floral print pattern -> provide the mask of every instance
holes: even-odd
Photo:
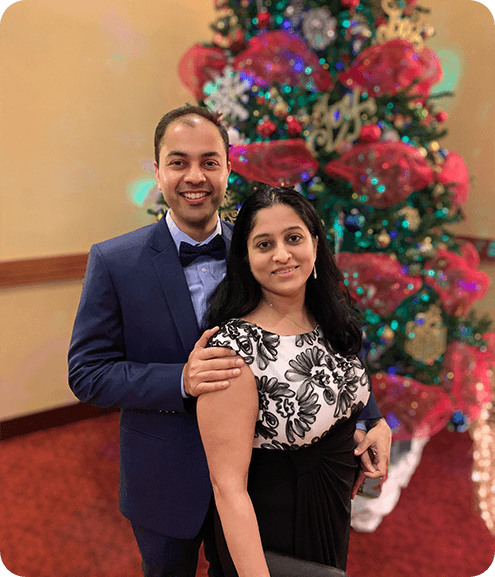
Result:
[[[345,357],[333,351],[319,327],[308,333],[292,336],[280,336],[241,319],[234,319],[224,324],[210,340],[207,346],[222,346],[231,348],[237,352],[250,367],[254,374],[259,396],[259,414],[255,429],[254,447],[288,450],[310,444],[325,436],[335,424],[348,417],[354,412],[362,410],[369,397],[370,386],[364,367],[356,356]]]

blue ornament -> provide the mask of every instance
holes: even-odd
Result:
[[[344,220],[344,225],[346,229],[350,232],[356,232],[364,226],[365,222],[365,217],[357,211],[354,208],[350,215],[349,213]]]

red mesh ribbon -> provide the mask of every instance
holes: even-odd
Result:
[[[441,167],[441,171],[437,177],[439,182],[444,185],[455,183],[450,187],[454,194],[452,200],[454,204],[459,205],[466,202],[470,187],[469,177],[465,163],[461,156],[456,153],[450,153]]]
[[[277,186],[283,185],[290,186],[309,179],[316,173],[319,165],[307,148],[303,139],[290,139],[281,141],[255,142],[244,145],[240,145],[230,148],[229,155],[233,171],[250,181],[258,181]]]
[[[427,438],[431,437],[443,428],[449,421],[454,411],[454,406],[448,394],[441,387],[423,384],[409,377],[385,373],[377,373],[372,376],[373,392],[382,415],[386,417],[388,422],[392,429],[394,441],[407,440],[414,438]]]
[[[425,282],[434,288],[441,298],[443,306],[447,313],[456,316],[465,316],[474,302],[484,297],[490,285],[490,279],[487,274],[475,268],[479,257],[474,262],[466,258],[476,250],[472,246],[464,249],[466,257],[444,249],[438,249],[435,257],[427,261],[425,265]]]
[[[222,49],[215,47],[206,47],[200,44],[196,44],[189,49],[182,57],[178,65],[178,73],[184,85],[193,93],[197,100],[203,99],[203,85],[208,81],[213,81],[222,71],[227,64],[227,59]]]
[[[372,96],[380,96],[386,94],[393,95],[410,87],[415,80],[419,82],[408,92],[426,97],[433,86],[442,79],[442,69],[436,53],[427,47],[418,52],[411,42],[401,39],[395,39],[384,43],[371,46],[362,51],[347,70],[340,75],[338,80],[350,89],[358,88]]]
[[[233,61],[233,67],[248,74],[260,86],[270,86],[274,83],[283,84],[324,92],[329,90],[334,86],[329,72],[321,66],[317,57],[309,48],[303,40],[295,34],[280,30],[276,30],[253,37],[249,42],[248,48],[239,54]]]
[[[384,141],[361,144],[357,144],[350,150],[337,159],[329,162],[324,169],[328,176],[347,179],[351,184],[355,193],[368,196],[368,203],[375,208],[388,208],[406,199],[413,191],[422,189],[434,181],[434,172],[415,147],[408,146],[401,141]]]
[[[486,341],[486,346],[482,347],[480,351],[484,359],[493,370],[495,370],[495,332],[487,332],[482,335],[482,339]]]
[[[454,399],[455,409],[460,410],[472,420],[479,417],[483,404],[491,401],[490,370],[486,357],[479,349],[459,341],[450,341],[444,356],[441,378],[444,386]]]
[[[337,263],[347,281],[347,287],[353,298],[363,306],[382,316],[386,316],[390,314],[407,298],[419,290],[423,284],[420,277],[406,276],[402,270],[402,265],[389,254],[381,253],[356,253],[340,252],[337,257]]]

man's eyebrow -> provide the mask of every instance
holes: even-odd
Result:
[[[171,150],[167,155],[167,157],[174,156],[185,157],[190,156],[186,153],[182,151],[177,151]],[[215,151],[210,151],[212,152],[206,152],[201,154],[201,157],[221,157],[220,153],[219,153]]]

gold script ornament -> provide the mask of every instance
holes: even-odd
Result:
[[[410,16],[404,16],[404,8],[400,8],[394,0],[382,0],[382,8],[388,16],[388,22],[379,26],[376,31],[376,43],[380,44],[395,39],[399,38],[410,41],[419,51],[424,45],[424,40],[422,32],[428,28],[428,24],[426,14],[415,9]]]
[[[427,311],[423,313],[418,313],[413,320],[409,321],[406,325],[406,331],[407,339],[404,348],[405,352],[418,361],[427,365],[431,365],[445,352],[447,344],[447,328],[442,321],[441,309],[435,305],[431,305]]]
[[[315,104],[312,115],[312,128],[309,132],[307,139],[307,147],[316,155],[318,149],[323,148],[326,153],[334,151],[343,141],[352,142],[358,138],[361,131],[362,123],[361,114],[366,113],[371,117],[377,110],[376,102],[372,97],[360,102],[360,89],[354,89],[352,93],[347,94],[339,101],[329,106],[329,95],[325,94],[322,99]],[[335,136],[334,130],[338,130]]]

